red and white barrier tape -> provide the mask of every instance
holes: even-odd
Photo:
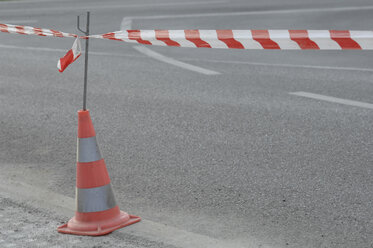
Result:
[[[58,31],[51,29],[36,28],[28,26],[23,26],[7,24],[1,24],[0,22],[0,32],[10,33],[14,34],[33,35],[44,36],[65,37],[78,37],[78,35],[69,33],[66,33]]]
[[[33,35],[61,37],[75,37],[85,39],[98,38],[150,45],[182,47],[207,48],[246,49],[269,49],[292,50],[305,50],[309,49],[316,50],[373,50],[373,31],[328,30],[129,30],[112,32],[100,35],[80,36],[74,34],[57,31],[50,29],[37,28],[26,26],[19,26],[7,24],[0,24],[0,31],[9,33]],[[61,73],[65,68],[79,57],[77,49],[76,40],[73,47],[64,57],[59,60],[59,69]]]
[[[350,49],[373,50],[373,31],[325,30],[127,30],[103,34],[104,35],[92,35],[88,38],[97,38],[139,43],[149,45],[184,47],[211,48],[246,49],[280,49],[287,50],[291,49],[300,50],[306,49],[323,50],[346,50]]]
[[[67,67],[77,59],[80,57],[81,53],[81,46],[79,38],[76,38],[71,49],[66,53],[66,55],[58,60],[57,67],[59,71],[59,72],[63,72]]]

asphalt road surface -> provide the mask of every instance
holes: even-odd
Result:
[[[106,40],[92,40],[89,61],[88,104],[94,123],[100,148],[108,167],[115,193],[121,209],[143,217],[143,222],[104,237],[94,239],[95,246],[158,247],[269,247],[273,248],[292,247],[373,247],[373,157],[372,153],[373,127],[373,60],[371,51],[252,51],[141,46]],[[0,221],[1,229],[26,212],[27,228],[23,228],[24,222],[18,220],[18,231],[35,227],[35,237],[18,236],[10,243],[5,232],[0,233],[3,244],[48,247],[92,247],[92,240],[76,237],[61,239],[52,229],[62,220],[68,221],[69,214],[61,214],[48,203],[37,200],[48,192],[58,199],[72,200],[75,192],[75,167],[77,112],[82,107],[83,59],[79,59],[62,74],[57,71],[56,62],[72,45],[73,39],[38,37],[0,33],[0,148],[1,188],[11,187],[10,194],[1,193],[0,212],[7,221]],[[195,1],[147,0],[115,1],[31,0],[27,1],[0,2],[0,23],[21,24],[76,33],[76,15],[91,9],[91,33],[96,34],[119,30],[122,23],[135,29],[340,29],[373,30],[373,2],[366,0],[265,0],[259,1],[207,0]],[[27,189],[35,196],[34,200],[14,196],[19,189],[25,196]],[[29,186],[9,186],[6,178]],[[49,231],[37,221],[51,222]],[[42,242],[44,232],[53,236]]]

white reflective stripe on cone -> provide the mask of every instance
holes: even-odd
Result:
[[[115,199],[112,188],[111,189],[111,184],[107,184],[107,185],[99,187],[91,188],[76,188],[76,207],[77,211],[82,213],[95,212],[104,211],[112,208],[117,205]]]
[[[100,160],[102,158],[99,149],[96,139],[96,137],[92,137],[88,138],[78,138],[77,143],[77,162],[91,162]]]

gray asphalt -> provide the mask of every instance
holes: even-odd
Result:
[[[91,51],[109,53],[113,55],[90,55],[89,67],[88,106],[93,118],[101,151],[106,161],[120,208],[149,220],[218,239],[250,243],[250,238],[270,247],[373,247],[373,200],[372,165],[373,115],[371,110],[293,96],[290,92],[303,91],[373,104],[373,71],[359,69],[364,68],[373,69],[371,51],[248,51],[147,47],[166,56],[221,73],[213,76],[204,75],[157,61],[138,52],[129,44],[112,41],[92,40]],[[73,40],[0,33],[0,164],[2,172],[13,170],[25,171],[24,180],[70,197],[74,196],[77,113],[82,103],[83,59],[78,60],[62,74],[57,73],[56,62],[65,52],[15,49],[8,46],[70,49]],[[67,1],[0,2],[0,21],[25,21],[18,23],[76,33],[76,15],[92,7],[92,33],[103,33],[118,30],[123,17],[135,17],[132,26],[138,29],[279,29],[345,29],[372,30],[373,11],[363,7],[372,5],[371,1],[350,0],[308,1],[283,0],[245,1],[224,1],[212,4],[182,5],[163,5],[166,1]],[[239,16],[228,16],[157,19],[142,19],[138,16],[168,15],[314,8],[319,9],[350,6],[362,8],[357,10],[301,12],[270,14],[258,13]],[[327,68],[285,67],[269,64],[323,66]],[[346,67],[355,69],[333,69],[329,67]],[[97,240],[105,248],[104,241]]]

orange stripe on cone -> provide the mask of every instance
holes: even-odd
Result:
[[[76,187],[81,188],[90,188],[97,187],[109,184],[110,183],[110,179],[109,177],[104,159],[102,159],[97,161],[86,163],[77,163],[77,174]]]

